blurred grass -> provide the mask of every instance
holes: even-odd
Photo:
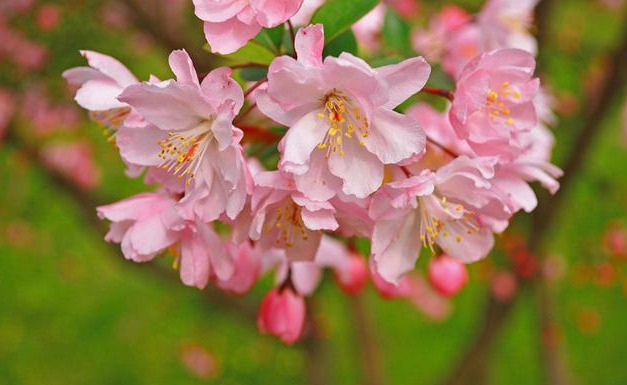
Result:
[[[224,309],[207,304],[195,290],[153,278],[110,252],[101,238],[84,221],[76,206],[12,149],[5,146],[0,149],[0,365],[0,384],[198,384],[208,382],[188,371],[180,357],[188,344],[203,346],[215,359],[217,368],[210,381],[222,384],[303,384],[308,363],[304,352],[259,335],[253,322],[243,321]],[[627,153],[620,143],[620,105],[616,106],[604,125],[604,132],[567,199],[557,227],[551,233],[550,252],[565,258],[568,275],[555,284],[562,342],[577,384],[627,384],[627,373],[620,365],[627,354],[626,299],[622,281],[608,288],[576,281],[573,267],[579,262],[603,261],[606,257],[601,250],[601,236],[609,221],[627,219]],[[433,384],[447,374],[469,341],[474,338],[475,326],[482,316],[485,285],[475,280],[455,301],[453,317],[441,324],[432,323],[406,303],[381,300],[369,289],[365,295],[382,356],[386,379],[392,384]],[[167,78],[166,52],[157,48],[135,49],[127,31],[108,31],[95,21],[97,1],[80,1],[64,15],[61,27],[49,34],[38,33],[29,18],[23,19],[23,27],[51,49],[52,60],[39,77],[31,79],[30,86],[43,81],[62,95],[61,71],[83,63],[76,50],[85,48],[102,51],[118,57],[143,79],[150,73]],[[594,57],[609,51],[624,20],[588,0],[556,1],[549,46],[544,50],[547,78],[555,91],[574,93],[578,98],[586,92],[582,84]],[[491,368],[494,384],[540,384],[538,327],[531,296],[524,293],[496,347]],[[360,376],[354,329],[347,308],[348,300],[327,280],[318,293],[317,302],[334,384],[354,384]],[[114,149],[105,143],[95,126],[85,127],[85,133],[98,148],[96,156],[106,175],[98,196],[116,200],[143,189],[139,181],[128,182]],[[564,118],[557,133],[556,160],[563,159],[581,123],[581,115]],[[598,329],[583,333],[576,320],[583,308],[597,313]],[[12,84],[14,75],[0,65],[0,83]],[[258,289],[250,295],[259,298],[263,291]],[[476,278],[479,265],[470,272]]]

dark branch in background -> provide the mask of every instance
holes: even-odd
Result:
[[[74,202],[81,213],[83,218],[96,232],[102,236],[107,232],[107,226],[105,222],[98,219],[96,212],[96,206],[105,200],[97,199],[76,187],[71,181],[54,169],[48,166],[46,162],[41,158],[37,149],[30,145],[10,125],[5,138],[6,143],[16,149],[18,153],[28,160],[31,166],[48,179],[51,185],[55,186],[57,190],[67,195]],[[208,304],[221,307],[244,319],[253,326],[256,318],[256,308],[242,298],[233,296],[208,288],[199,293]],[[176,286],[181,286],[178,280],[178,274],[153,263],[139,264],[125,260],[117,245],[107,243],[110,247],[111,254],[116,256],[116,260],[120,261],[125,268],[143,272],[169,282]]]
[[[593,106],[563,167],[565,174],[561,181],[561,190],[552,198],[546,195],[541,195],[538,207],[533,217],[533,225],[529,238],[530,250],[537,255],[542,252],[544,243],[550,234],[550,228],[555,222],[564,198],[569,192],[595,140],[599,136],[604,118],[611,107],[621,95],[627,81],[627,29],[626,29],[616,50],[611,56],[608,74],[601,89],[600,97],[595,101],[591,101]],[[495,338],[502,330],[515,302],[501,303],[489,296],[487,317],[477,333],[479,337],[462,356],[459,366],[454,370],[452,376],[443,384],[483,384],[487,374],[489,352]],[[545,353],[548,361],[547,374],[547,384],[565,384],[564,374],[559,372],[562,363],[553,343]],[[552,316],[545,288],[540,287],[541,310],[545,312],[541,317],[542,327],[550,328],[552,324]]]
[[[176,31],[179,33],[174,33],[165,28],[166,23],[160,21],[165,17],[169,17],[169,15],[161,15],[157,12],[162,8],[149,9],[144,2],[136,0],[128,0],[124,1],[118,1],[131,11],[131,15],[135,25],[150,35],[159,44],[170,51],[184,48],[189,54],[193,61],[195,66],[199,69],[205,70],[215,65],[213,55],[194,42],[187,40],[184,31]],[[203,33],[200,29],[198,33]]]
[[[302,344],[307,355],[307,383],[310,385],[327,385],[332,383],[330,373],[331,375],[329,356],[327,351],[328,347],[322,337],[322,332],[320,329],[319,322],[317,318],[318,313],[316,300],[312,298],[307,298],[307,312],[308,312],[306,329]]]
[[[377,343],[374,339],[371,324],[370,316],[361,293],[355,295],[349,295],[349,311],[352,317],[351,322],[354,327],[355,337],[355,347],[359,350],[362,377],[359,383],[365,385],[384,385],[380,354]]]

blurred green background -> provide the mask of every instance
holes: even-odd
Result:
[[[8,139],[0,145],[0,385],[27,384],[304,384],[311,364],[303,345],[289,347],[258,333],[254,321],[212,301],[196,290],[181,286],[172,270],[169,277],[158,277],[146,266],[133,266],[108,246],[76,201],[33,164],[32,156]],[[604,119],[600,136],[565,199],[564,208],[550,233],[547,253],[558,272],[549,285],[556,304],[557,338],[569,373],[575,384],[627,384],[627,372],[622,363],[627,354],[627,277],[622,259],[612,255],[602,241],[609,227],[627,225],[627,153],[623,136],[623,98]],[[0,88],[21,94],[32,88],[44,88],[52,104],[71,104],[71,97],[60,75],[64,69],[83,64],[78,49],[90,49],[116,56],[142,79],[151,73],[164,78],[170,77],[167,65],[168,49],[143,28],[144,22],[127,16],[115,21],[118,3],[92,0],[38,1],[30,10],[4,22],[33,41],[48,48],[48,58],[42,67],[25,72],[4,56],[0,56]],[[383,301],[369,286],[363,297],[387,384],[434,384],[445,378],[474,337],[484,314],[487,283],[481,277],[495,262],[486,260],[471,267],[471,285],[452,301],[453,311],[447,321],[433,322],[405,301]],[[618,41],[625,22],[617,9],[593,0],[554,0],[541,60],[544,79],[556,95],[559,121],[554,162],[561,164],[582,124],[586,102],[603,78],[607,55]],[[538,384],[542,382],[540,352],[543,348],[533,292],[523,291],[505,328],[496,341],[489,365],[491,384]],[[354,317],[349,313],[350,301],[327,277],[315,297],[314,315],[320,330],[330,384],[363,384]],[[79,112],[78,129],[34,136],[26,104],[10,123],[33,145],[75,138],[88,142],[102,177],[88,193],[102,205],[145,189],[140,181],[125,178],[116,150],[101,137],[100,129]],[[188,35],[202,46],[200,25],[186,8],[186,28],[176,29],[174,36]],[[52,28],[41,28],[40,8],[51,4],[59,8],[59,23]],[[268,285],[263,283],[244,300],[255,306]],[[455,2],[474,12],[481,1]],[[425,12],[441,1],[422,1],[420,5]],[[522,217],[514,228],[523,231],[528,220]],[[419,261],[418,270],[425,270],[425,260]]]

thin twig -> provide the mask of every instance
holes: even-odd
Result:
[[[245,91],[244,96],[245,97],[247,97],[259,87],[268,81],[268,79],[264,77],[264,78],[260,80],[255,83]]]
[[[447,98],[450,102],[454,100],[454,92],[449,90],[437,88],[430,87],[424,86],[421,91],[427,93]]]
[[[246,62],[248,63],[244,63],[232,65],[229,67],[233,69],[254,68],[268,68],[268,65],[260,63],[250,62]]]

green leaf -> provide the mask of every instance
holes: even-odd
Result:
[[[233,64],[246,63],[252,63],[264,65],[268,65],[275,59],[275,54],[256,40],[252,40],[243,47],[234,53],[226,55],[218,55],[233,62]],[[204,47],[209,51],[209,46],[207,45]]]
[[[255,40],[262,44],[265,47],[274,52],[278,52],[280,50],[284,35],[285,31],[285,26],[282,24],[274,28],[269,29],[263,28],[260,32],[255,38]]]
[[[327,44],[333,41],[376,6],[380,2],[377,0],[329,0],[318,9],[312,17],[311,24],[315,24],[320,23],[324,25],[325,33],[325,41]]]
[[[388,10],[385,15],[384,23],[382,32],[383,36],[384,46],[392,49],[399,53],[409,53],[411,45],[410,44],[410,28],[406,22],[400,18],[398,14],[391,10]]]
[[[266,68],[257,68],[251,67],[253,68],[244,68],[240,70],[240,75],[243,80],[248,81],[257,81],[262,79],[266,77],[267,75],[268,69]]]
[[[343,52],[348,52],[353,54],[357,54],[357,42],[355,36],[351,30],[347,30],[325,46],[323,53],[323,57],[330,56],[339,56]]]

